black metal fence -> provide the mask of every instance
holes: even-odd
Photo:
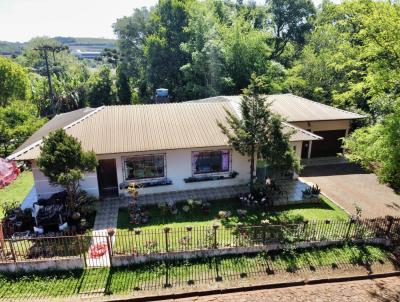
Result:
[[[62,236],[52,237],[40,236],[0,240],[0,263],[13,263],[49,259],[68,259],[81,258],[87,267],[112,266],[112,256],[127,255],[133,256],[205,250],[225,249],[243,247],[262,247],[278,243],[294,244],[303,242],[336,241],[363,240],[381,238],[388,238],[398,242],[400,231],[400,218],[387,217],[385,218],[314,221],[274,225],[266,223],[262,225],[252,226],[239,225],[229,226],[217,225],[179,228],[137,229],[130,231],[121,231],[117,230],[116,234],[94,236],[86,235]]]

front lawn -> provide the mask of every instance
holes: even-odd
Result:
[[[22,202],[30,191],[34,183],[33,179],[33,175],[31,171],[23,171],[17,178],[14,182],[2,189],[0,189],[0,202],[1,204],[18,202],[18,206]],[[0,220],[4,214],[0,206]]]
[[[253,239],[260,235],[254,234],[250,236],[236,234],[236,227],[239,222],[246,226],[260,225],[262,220],[267,220],[272,224],[278,224],[284,222],[296,222],[318,220],[344,220],[343,225],[340,225],[340,232],[336,226],[323,226],[327,229],[335,228],[335,231],[324,233],[343,238],[348,216],[346,213],[326,198],[322,197],[321,203],[276,207],[270,210],[260,207],[246,207],[241,204],[239,199],[219,200],[211,202],[207,212],[203,211],[200,206],[195,207],[188,211],[184,211],[184,207],[188,206],[186,202],[177,204],[178,211],[174,214],[162,207],[154,205],[141,208],[149,216],[149,221],[144,225],[135,225],[131,223],[128,209],[120,209],[118,219],[117,230],[114,248],[115,253],[120,254],[144,253],[178,250],[184,250],[210,248],[214,245],[225,246],[250,245],[257,244]],[[307,229],[302,231],[304,236],[319,238],[324,235],[319,231],[318,236],[313,234],[319,226],[310,224]],[[272,228],[268,238],[265,238],[265,242],[269,240],[276,240],[285,236],[280,228]],[[217,231],[217,244],[215,241],[211,226],[215,224],[224,226]],[[169,233],[168,246],[165,240],[165,235],[163,230],[166,226],[172,229]],[[230,213],[229,218],[220,218],[221,211]],[[247,210],[246,214],[239,215],[237,210]],[[261,234],[262,230],[256,229],[253,231]],[[188,227],[193,228],[188,232]],[[297,232],[295,229],[289,232]]]
[[[239,199],[219,200],[210,202],[209,212],[205,213],[198,209],[186,212],[182,209],[185,203],[178,203],[178,213],[174,215],[170,213],[163,213],[157,205],[148,206],[143,208],[150,218],[147,224],[138,226],[130,223],[129,213],[128,209],[120,209],[118,219],[118,232],[125,232],[139,226],[142,230],[151,229],[158,229],[166,226],[176,228],[190,225],[194,227],[203,226],[209,226],[215,223],[220,223],[224,224],[241,222],[248,225],[259,225],[261,221],[267,219],[272,223],[278,223],[283,221],[324,220],[328,219],[333,220],[346,219],[349,215],[331,201],[322,195],[320,204],[309,204],[295,205],[276,207],[272,210],[263,210],[256,208],[245,207],[240,203]],[[229,211],[231,215],[229,219],[225,219],[221,222],[218,216],[219,211]],[[238,217],[237,209],[243,209],[247,210],[247,214],[242,218]]]
[[[292,276],[287,272],[294,273],[300,269],[302,273],[307,272],[311,276],[323,272],[323,277],[329,277],[333,271],[344,270],[348,273],[361,268],[372,268],[376,265],[390,264],[393,254],[377,246],[365,245],[367,246],[349,246],[302,250],[294,252],[280,252],[204,258],[183,261],[161,262],[134,265],[129,267],[93,269],[69,271],[46,271],[39,273],[11,274],[0,273],[0,299],[51,297],[64,297],[78,294],[83,299],[85,295],[98,296],[114,294],[130,294],[138,290],[152,290],[160,293],[166,284],[174,288],[178,287],[203,284],[207,286],[213,285],[217,281],[236,280],[240,286],[242,278],[248,278],[250,282],[255,278],[262,278],[272,283],[275,277],[283,276],[288,282]]]

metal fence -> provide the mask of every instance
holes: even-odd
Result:
[[[254,226],[235,225],[231,226],[218,225],[179,228],[139,229],[128,231],[117,231],[115,235],[94,236],[86,235],[61,236],[53,237],[39,236],[24,238],[13,238],[0,240],[0,263],[13,263],[39,260],[68,259],[79,258],[84,260],[85,265],[95,267],[112,265],[112,256],[127,255],[133,256],[190,251],[225,249],[241,247],[262,247],[278,243],[288,243],[315,242],[328,240],[343,241],[359,239],[389,238],[393,240],[399,240],[400,228],[400,218],[386,217],[388,218],[314,221],[275,225],[269,224]]]

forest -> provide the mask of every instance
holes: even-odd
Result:
[[[114,23],[113,28],[117,38],[117,49],[105,49],[95,65],[76,58],[58,40],[45,37],[34,38],[22,48],[22,53],[14,58],[0,57],[0,156],[5,157],[52,116],[87,106],[91,106],[150,103],[157,88],[168,88],[173,103],[219,95],[238,95],[247,87],[253,72],[265,82],[265,94],[291,93],[339,108],[365,114],[367,118],[353,125],[353,132],[344,142],[346,154],[350,159],[375,172],[381,181],[400,189],[400,1],[346,0],[338,4],[326,0],[316,8],[311,0],[267,0],[262,6],[253,1],[205,0],[160,0],[155,7],[136,9]],[[44,46],[50,46],[51,51],[44,52]]]

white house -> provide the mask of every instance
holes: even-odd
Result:
[[[96,197],[119,196],[128,182],[142,183],[143,188],[141,194],[181,191],[204,188],[240,185],[247,184],[249,177],[249,165],[248,158],[241,155],[230,147],[226,137],[218,126],[216,122],[226,123],[226,113],[225,109],[239,115],[240,96],[222,96],[190,102],[163,104],[141,105],[107,106],[81,109],[56,116],[35,133],[9,157],[9,159],[31,161],[38,198],[47,198],[61,189],[49,184],[48,180],[39,170],[35,164],[35,159],[39,156],[42,139],[52,131],[61,128],[79,140],[85,150],[94,150],[100,163],[96,172],[87,174],[81,184],[83,189]],[[272,95],[268,97],[273,110],[285,118],[284,131],[291,131],[290,142],[299,157],[305,158],[334,155],[341,151],[339,138],[348,134],[350,120],[364,117],[289,94],[283,95]]]

